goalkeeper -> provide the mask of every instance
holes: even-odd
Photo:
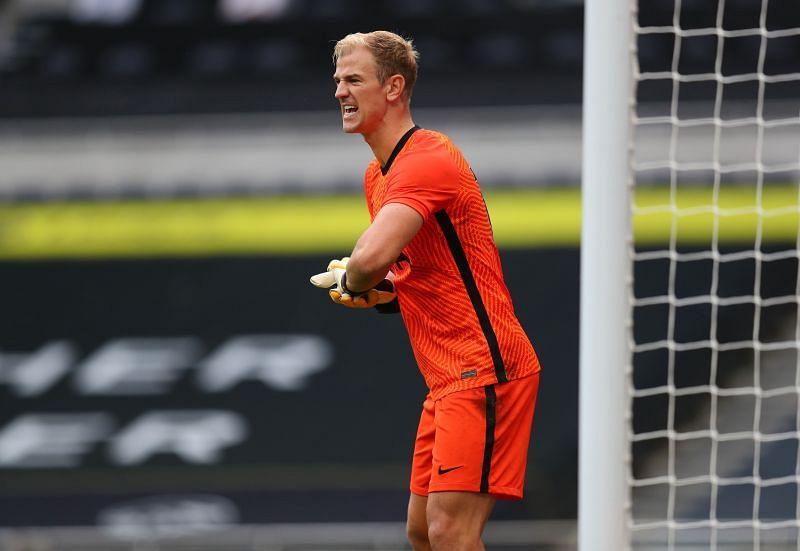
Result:
[[[357,241],[350,257],[330,262],[328,270],[311,278],[316,286],[327,288],[336,303],[357,308],[399,309],[420,370],[430,391],[423,404],[413,455],[407,526],[408,537],[415,550],[482,550],[481,534],[497,499],[521,499],[540,369],[536,354],[516,316],[504,280],[491,225],[479,185],[464,157],[446,135],[415,126],[410,113],[410,100],[417,73],[417,53],[410,42],[388,31],[349,34],[334,46],[336,92],[344,132],[361,134],[375,156],[366,171],[364,183],[371,223]]]

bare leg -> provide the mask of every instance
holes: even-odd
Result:
[[[407,527],[406,527],[408,539],[415,551],[432,551],[428,538],[427,507],[427,497],[411,493],[409,501]]]
[[[434,492],[429,495],[427,502],[428,537],[433,551],[484,551],[481,535],[495,503],[495,499],[486,494],[467,492]]]

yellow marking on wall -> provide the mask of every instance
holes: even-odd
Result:
[[[320,196],[284,196],[253,198],[220,198],[62,202],[44,203],[0,203],[0,259],[96,258],[200,256],[248,254],[300,254],[319,253],[346,254],[369,223],[366,207],[361,194]],[[719,244],[749,244],[759,235],[764,242],[793,242],[797,239],[800,208],[797,186],[766,186],[759,198],[754,187],[725,188],[715,200],[710,188],[690,187],[672,195],[667,188],[642,188],[637,190],[632,220],[637,245],[667,244],[673,234],[678,244],[708,244],[715,234]],[[497,244],[502,247],[578,246],[580,239],[580,192],[577,187],[485,192]]]
[[[667,243],[672,239],[683,245],[699,245],[710,243],[715,239],[721,244],[754,245],[758,238],[764,243],[779,242],[797,242],[800,207],[798,200],[798,187],[789,185],[763,187],[760,194],[756,186],[746,186],[722,187],[715,198],[712,188],[695,186],[683,189],[673,194],[666,188],[641,188],[636,191],[633,224],[637,245],[654,245]]]

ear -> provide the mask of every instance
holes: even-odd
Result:
[[[385,84],[387,92],[387,100],[391,101],[395,101],[401,97],[405,90],[405,80],[403,76],[399,74],[389,76]]]

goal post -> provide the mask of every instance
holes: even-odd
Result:
[[[631,51],[631,0],[585,0],[583,108],[581,271],[580,304],[579,453],[578,535],[580,551],[621,551],[627,548],[626,512],[627,491],[625,458],[627,453],[625,418],[627,409],[625,367],[628,361],[628,240],[630,220],[629,187],[630,102],[632,86]]]
[[[586,0],[584,69],[583,214],[581,266],[579,496],[580,551],[800,550],[800,2],[781,0]]]

